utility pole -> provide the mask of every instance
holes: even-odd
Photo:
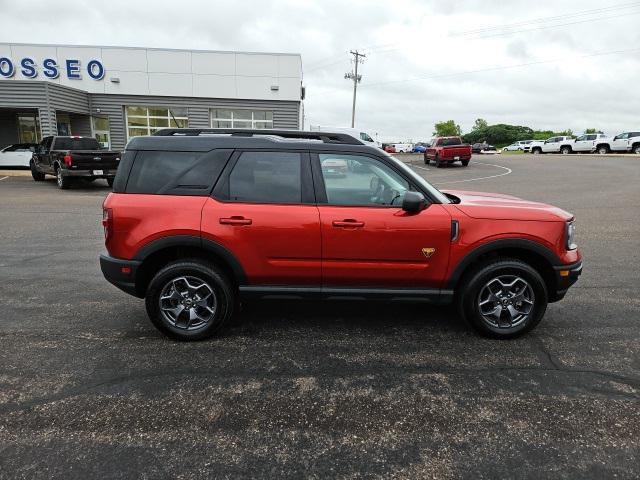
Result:
[[[351,128],[354,128],[355,120],[356,95],[357,93],[357,84],[361,82],[362,76],[358,74],[358,64],[364,62],[366,55],[358,52],[358,50],[352,51],[349,52],[354,56],[354,65],[355,63],[354,71],[345,74],[344,78],[348,79],[353,81],[353,96],[352,111]]]

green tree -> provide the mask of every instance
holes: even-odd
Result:
[[[461,130],[460,126],[456,124],[454,120],[445,121],[439,122],[434,125],[435,130],[433,133],[434,136],[442,137],[443,136],[457,136],[461,135]]]
[[[586,134],[590,134],[597,133],[601,134],[603,133],[602,130],[594,128],[588,128],[583,132]]]
[[[474,131],[486,128],[489,126],[487,121],[483,118],[479,118],[475,120],[474,125],[471,130]]]

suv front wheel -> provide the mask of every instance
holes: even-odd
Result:
[[[153,324],[163,333],[177,340],[198,340],[210,337],[219,331],[232,315],[235,302],[235,295],[233,287],[222,271],[213,265],[195,260],[171,262],[156,274],[148,287],[146,297],[146,310]]]
[[[459,302],[461,313],[476,331],[485,336],[504,339],[517,337],[534,328],[540,321],[545,313],[548,301],[546,285],[538,272],[526,263],[513,259],[497,259],[477,269],[463,282]]]

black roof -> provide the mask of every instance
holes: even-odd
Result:
[[[185,151],[209,151],[214,149],[257,148],[269,148],[307,150],[327,150],[368,151],[379,152],[376,148],[365,145],[359,140],[345,133],[313,132],[289,130],[245,129],[187,129],[161,129],[152,136],[134,137],[127,145],[127,150]]]

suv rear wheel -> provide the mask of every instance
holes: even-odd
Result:
[[[163,333],[177,340],[198,340],[210,337],[219,331],[232,315],[235,302],[235,293],[231,283],[221,271],[213,265],[196,260],[172,262],[159,271],[152,280],[147,290],[146,299],[146,310],[153,324]]]
[[[560,151],[560,153],[566,155],[572,153],[572,150],[570,146],[563,146]]]
[[[535,327],[540,321],[545,313],[548,301],[547,291],[544,281],[538,272],[526,263],[513,259],[498,259],[485,264],[474,271],[461,286],[461,293],[458,300],[461,313],[474,329],[484,336],[503,339],[513,338],[522,335]]]
[[[609,153],[609,147],[606,145],[602,145],[597,148],[597,153],[600,154],[604,155]]]

